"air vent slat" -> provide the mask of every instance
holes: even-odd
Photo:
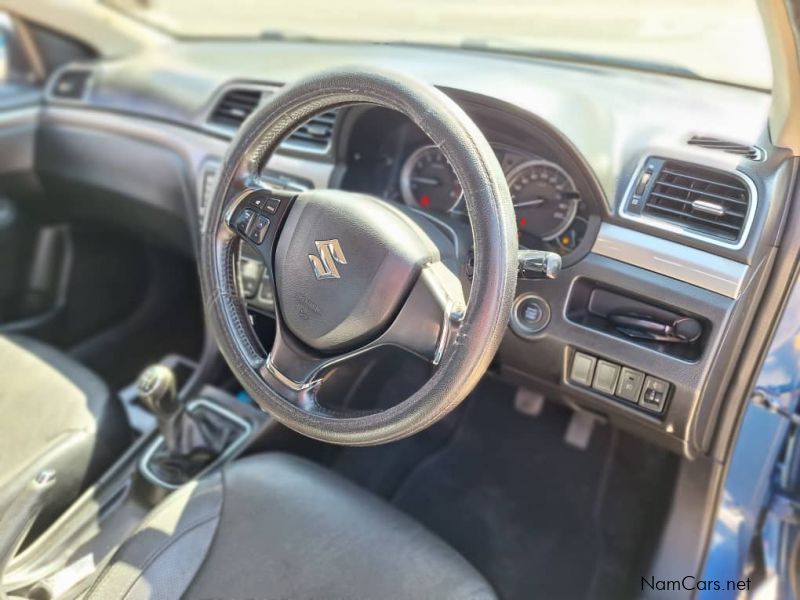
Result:
[[[652,159],[657,166],[653,167],[653,181],[638,203],[642,214],[658,220],[677,224],[686,230],[728,242],[736,242],[741,239],[751,207],[750,189],[742,179],[730,173],[687,163],[669,160]]]
[[[724,201],[725,202],[731,202],[747,206],[746,205],[748,204],[746,200],[707,191],[700,191],[689,186],[681,185],[661,180],[660,185],[675,189],[681,190],[691,194],[701,194],[706,197]]]
[[[253,106],[253,102],[249,100],[242,100],[231,98],[225,99],[225,106],[230,107],[236,107],[245,110],[252,110]]]
[[[327,152],[332,139],[337,115],[337,111],[330,111],[315,116],[303,125],[299,127],[289,136],[284,144],[294,149],[318,152]]]
[[[727,188],[734,190],[742,190],[741,185],[738,185],[717,181],[692,174],[685,173],[680,171],[664,168],[662,171],[663,174],[671,175],[701,182],[707,184],[709,184]]]
[[[711,225],[720,227],[738,232],[739,228],[738,226],[716,221],[712,219],[695,215],[692,218],[696,221],[707,223]],[[653,205],[648,208],[655,211],[662,212],[682,217],[686,217],[686,212],[676,209],[669,208],[662,205]]]

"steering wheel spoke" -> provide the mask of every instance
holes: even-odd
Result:
[[[438,261],[426,265],[422,270],[404,305],[388,330],[376,341],[374,345],[393,345],[404,349],[436,365],[440,362],[447,344],[452,338],[465,315],[466,307],[463,290],[457,276],[442,262]]]
[[[284,331],[279,321],[273,346],[261,370],[260,374],[264,381],[274,389],[280,391],[281,396],[298,406],[316,405],[316,397],[323,380],[319,376],[326,366],[325,358],[318,357],[304,349]]]

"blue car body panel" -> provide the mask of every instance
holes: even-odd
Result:
[[[779,462],[792,426],[786,415],[796,415],[800,390],[800,285],[796,285],[788,301],[756,383],[752,398],[763,397],[767,402],[750,401],[742,422],[722,493],[702,579],[725,582],[747,579],[746,568],[754,538],[758,536],[763,549],[765,567],[778,571],[777,598],[787,598],[784,580],[780,581],[780,566],[786,560],[782,553],[789,547],[779,510],[782,488],[780,483]],[[699,591],[698,598],[738,598],[739,591],[724,589],[720,591]]]

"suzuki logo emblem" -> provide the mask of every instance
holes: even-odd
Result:
[[[337,268],[336,263],[343,264],[348,264],[338,239],[331,240],[315,241],[315,243],[319,256],[312,254],[307,255],[310,261],[315,275],[318,280],[340,278],[341,276]]]

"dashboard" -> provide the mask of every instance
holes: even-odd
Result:
[[[451,50],[277,41],[228,43],[187,41],[121,60],[69,66],[53,75],[43,107],[30,110],[36,130],[35,168],[45,190],[59,199],[59,209],[109,224],[193,255],[205,223],[204,212],[220,165],[243,117],[287,83],[326,67],[354,63],[406,72],[435,84],[453,98],[481,128],[497,154],[512,193],[521,246],[561,253],[564,268],[557,280],[519,281],[511,322],[492,369],[496,376],[598,416],[687,457],[712,453],[714,436],[733,419],[724,419],[726,393],[736,375],[736,359],[769,278],[785,217],[794,163],[789,151],[772,146],[766,131],[769,93],[683,78],[604,67]],[[262,175],[272,186],[292,189],[332,187],[372,194],[422,212],[452,228],[469,228],[459,184],[445,158],[411,122],[397,114],[371,106],[348,106],[314,120],[287,139],[265,166]],[[275,309],[269,269],[243,250],[238,269],[243,294],[254,313],[269,314]],[[59,77],[82,71],[85,86],[70,98],[57,96]],[[677,336],[662,333],[666,325],[682,328]]]

